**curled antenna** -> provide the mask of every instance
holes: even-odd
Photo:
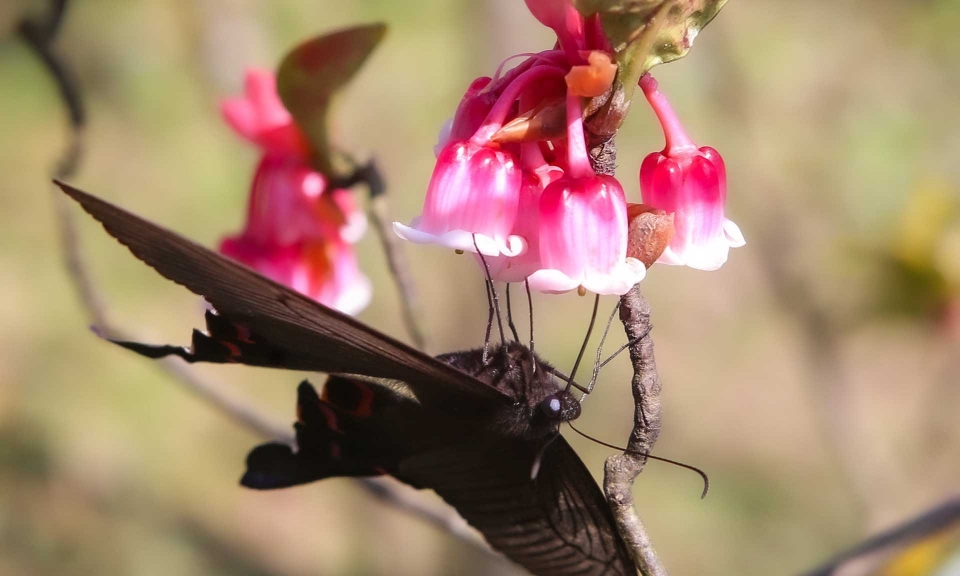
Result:
[[[627,453],[670,464],[695,472],[702,478],[704,486],[701,496],[701,499],[705,498],[709,491],[710,483],[708,475],[702,470],[694,466],[669,459],[652,455],[644,452],[634,451],[605,442],[591,436],[574,427],[571,422],[567,422],[571,429],[583,437],[600,445]]]
[[[585,337],[577,358],[567,382],[565,393],[569,393],[570,388],[573,386],[574,378],[585,353],[595,322],[599,304],[599,294],[596,294],[595,297],[590,322]]]
[[[530,477],[531,481],[536,480],[541,467],[543,457],[547,449],[560,435],[559,425],[555,434],[551,436],[539,450],[534,460],[531,470]]]

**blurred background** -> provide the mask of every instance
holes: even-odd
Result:
[[[794,575],[868,535],[956,494],[960,462],[960,187],[960,2],[733,0],[699,37],[689,57],[654,71],[695,141],[721,150],[729,172],[728,216],[739,224],[748,240],[717,273],[655,266],[643,284],[653,308],[658,365],[664,386],[664,428],[655,452],[705,468],[713,491],[701,502],[699,478],[683,470],[651,462],[635,486],[636,502],[665,564],[673,574]],[[346,479],[259,494],[237,486],[245,455],[261,439],[187,391],[155,365],[93,338],[61,259],[49,176],[68,139],[65,112],[47,72],[12,32],[19,17],[45,9],[45,1],[1,0],[0,13],[0,574],[254,575],[497,574],[505,570],[461,542],[373,499]],[[339,2],[330,0],[77,0],[70,6],[57,48],[77,76],[88,106],[85,159],[71,182],[209,245],[240,228],[258,151],[232,135],[217,113],[218,99],[239,93],[246,66],[273,67],[290,47],[307,37],[353,23],[386,20],[391,31],[337,108],[336,141],[361,157],[376,156],[387,178],[394,217],[405,222],[418,213],[431,170],[436,133],[470,82],[513,53],[542,50],[553,41],[516,0],[444,0]],[[90,267],[114,322],[156,342],[183,342],[202,317],[197,300],[144,267],[85,218],[78,229]],[[483,284],[473,263],[446,250],[406,245],[435,353],[480,345],[487,313]],[[536,298],[537,351],[564,370],[571,367],[586,327],[592,299],[568,295]],[[625,443],[632,421],[629,365],[623,357],[603,371],[580,428],[609,442]],[[282,421],[293,421],[297,374],[232,367],[199,368]],[[619,176],[631,200],[640,199],[636,174],[643,156],[664,144],[647,106],[639,100],[619,137]],[[360,319],[404,339],[396,292],[372,232],[359,245],[361,264],[375,285],[374,301]],[[569,437],[598,479],[609,450]],[[616,300],[604,298],[600,314],[605,320]],[[615,324],[610,351],[625,340]]]

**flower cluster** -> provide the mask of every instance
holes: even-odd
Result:
[[[366,307],[371,297],[371,285],[359,269],[352,244],[359,240],[367,226],[366,219],[348,190],[330,188],[325,177],[312,169],[308,163],[310,150],[307,140],[279,99],[273,73],[261,70],[249,70],[245,79],[245,92],[242,97],[227,99],[221,103],[221,111],[228,124],[242,137],[257,145],[263,152],[251,186],[246,222],[240,234],[224,238],[220,245],[220,252],[253,268],[271,279],[291,287],[321,303],[352,315]]]
[[[585,19],[568,0],[525,0],[532,14],[557,34],[556,48],[523,56],[514,68],[472,81],[451,120],[443,128],[435,150],[437,161],[427,190],[422,213],[408,225],[394,223],[396,234],[412,242],[440,244],[460,251],[477,252],[495,280],[509,282],[528,280],[532,289],[553,293],[588,290],[601,294],[623,294],[646,275],[646,264],[628,254],[628,211],[624,190],[615,177],[594,172],[587,150],[583,120],[585,99],[603,95],[617,76],[611,48],[596,17]],[[651,100],[669,140],[659,162],[648,159],[641,174],[643,198],[648,207],[674,214],[676,234],[660,261],[706,269],[716,268],[725,260],[727,247],[744,243],[735,224],[723,218],[725,174],[721,158],[710,148],[687,150],[689,143],[668,107],[659,94]]]

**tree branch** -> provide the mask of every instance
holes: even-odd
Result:
[[[65,0],[51,0],[52,10],[45,21],[23,20],[18,28],[21,37],[35,52],[53,78],[69,113],[70,142],[55,170],[57,179],[69,179],[76,171],[82,156],[83,127],[85,122],[83,102],[73,77],[52,49],[52,42],[66,6]],[[83,256],[82,244],[77,232],[72,210],[59,191],[54,195],[61,249],[67,273],[94,330],[102,334],[125,340],[139,340],[136,336],[111,323],[103,299],[90,275]],[[279,423],[262,413],[255,405],[227,391],[225,386],[203,378],[181,360],[172,358],[159,361],[160,366],[182,386],[208,402],[219,411],[265,438],[293,444],[294,439],[289,426]],[[355,480],[356,484],[384,503],[418,518],[475,547],[492,563],[506,563],[501,556],[493,552],[453,509],[445,505],[429,505],[389,479],[368,478]],[[407,277],[401,274],[395,276],[404,298],[405,312],[413,306],[412,288],[401,280]],[[372,192],[377,185],[382,191],[382,181],[371,162],[366,181]],[[387,255],[391,265],[403,269],[402,262],[395,253]],[[377,209],[375,202],[373,212],[386,222],[386,208]],[[423,340],[414,323],[411,333],[421,347]]]
[[[368,189],[370,202],[369,216],[377,233],[387,259],[388,267],[396,285],[400,296],[402,315],[408,332],[415,346],[420,350],[428,351],[428,341],[417,320],[421,312],[416,291],[403,250],[392,227],[392,220],[389,215],[389,208],[386,196],[386,188],[384,180],[375,161],[371,159],[359,172]]]
[[[635,415],[634,426],[627,445],[628,452],[610,457],[605,462],[604,491],[620,532],[641,572],[646,576],[666,576],[667,572],[661,563],[635,507],[632,492],[633,484],[644,468],[647,458],[641,454],[650,453],[660,433],[662,410],[660,400],[661,385],[656,367],[653,341],[651,335],[650,306],[636,286],[621,298],[620,315],[628,340],[634,343],[629,346],[629,353],[634,372],[632,387],[635,404]]]

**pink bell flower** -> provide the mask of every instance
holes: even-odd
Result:
[[[283,105],[277,92],[275,75],[270,71],[258,69],[249,69],[246,73],[244,85],[244,95],[240,97],[225,99],[220,104],[222,116],[238,135],[258,145],[266,151],[306,158],[310,150],[305,137]]]
[[[394,230],[402,238],[417,243],[435,243],[459,250],[482,253],[491,256],[519,254],[523,247],[523,240],[510,234],[517,216],[521,174],[515,159],[508,151],[477,145],[471,142],[451,142],[440,154],[427,191],[422,215],[411,222],[410,227],[394,222]]]
[[[244,229],[240,234],[222,239],[219,249],[222,253],[247,265],[274,280],[290,287],[324,304],[350,314],[356,314],[368,304],[371,296],[371,284],[359,270],[351,243],[360,238],[367,221],[347,190],[327,189],[326,179],[294,157],[268,153],[261,160],[253,180]]]
[[[627,257],[627,225],[626,202],[622,188],[613,176],[594,176],[584,178],[563,178],[544,189],[539,208],[540,222],[539,249],[542,268],[529,277],[531,288],[542,292],[561,293],[582,287],[586,290],[600,294],[622,295],[643,279],[646,271],[644,265],[636,259]]]
[[[646,269],[640,261],[627,256],[628,228],[626,199],[621,185],[613,176],[596,175],[590,165],[585,146],[579,97],[571,95],[567,100],[568,136],[568,165],[566,175],[545,187],[539,203],[539,249],[541,268],[528,278],[531,288],[542,292],[559,293],[581,288],[599,294],[623,295],[644,278]]]
[[[541,267],[539,248],[539,204],[543,189],[541,182],[535,175],[525,171],[520,189],[517,217],[512,231],[513,235],[524,239],[525,243],[523,251],[514,256],[502,256],[485,257],[492,279],[504,282],[521,282]],[[478,263],[483,267],[483,262],[477,255]]]
[[[643,203],[674,214],[675,235],[657,262],[672,265],[683,265],[702,270],[715,270],[721,267],[727,259],[730,248],[743,246],[745,241],[739,227],[724,215],[726,195],[726,172],[724,162],[717,151],[709,147],[698,147],[688,138],[672,108],[659,90],[656,80],[648,74],[642,77],[639,84],[662,125],[666,140],[664,151],[648,155],[642,163],[639,176]]]
[[[297,158],[268,153],[262,159],[256,170],[251,188],[245,232],[263,243],[285,246],[307,239],[330,238],[338,237],[349,243],[355,243],[361,238],[367,227],[366,217],[356,204],[350,192],[346,190],[328,189],[326,178],[303,163]]]
[[[529,85],[550,77],[560,77],[564,72],[562,68],[553,66],[535,66],[518,75],[504,89],[482,123],[468,140],[450,140],[440,152],[426,193],[422,214],[407,225],[394,222],[394,232],[403,239],[422,244],[438,244],[463,251],[479,252],[487,256],[516,256],[526,249],[526,240],[512,233],[519,208],[521,173],[517,158],[509,147],[502,147],[491,140],[515,106],[516,99]],[[469,126],[476,117],[473,113],[461,115],[462,105],[451,129],[454,134],[460,129],[458,122],[461,118]],[[486,86],[484,79],[478,79],[471,86],[471,90],[479,85]],[[478,96],[479,92],[465,96],[464,103]]]

